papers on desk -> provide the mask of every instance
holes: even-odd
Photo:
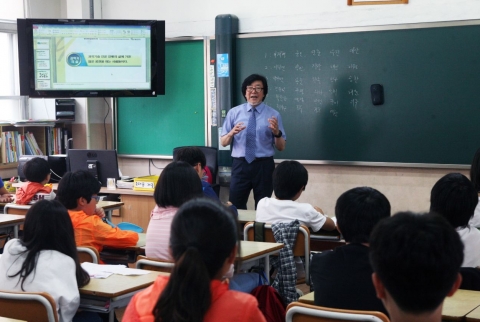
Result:
[[[138,269],[134,269],[128,268],[124,265],[102,265],[86,262],[81,264],[83,269],[87,271],[91,278],[106,278],[113,274],[126,275],[144,275],[149,274],[149,271]]]
[[[116,184],[117,188],[122,189],[133,189],[134,184],[133,179],[131,180],[125,180],[121,179],[123,180],[117,180]]]

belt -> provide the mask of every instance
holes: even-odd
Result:
[[[273,159],[273,156],[269,156],[271,157],[257,157],[251,162],[255,162],[269,160]],[[234,159],[238,159],[244,161],[246,161],[245,158],[246,157],[234,157]]]

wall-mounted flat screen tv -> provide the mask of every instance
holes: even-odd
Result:
[[[114,97],[136,96],[151,97],[165,94],[165,22],[152,20],[99,20],[55,19],[17,19],[20,84],[20,94],[32,97]]]

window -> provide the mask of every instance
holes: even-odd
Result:
[[[20,96],[18,62],[16,23],[15,21],[0,21],[0,116],[0,121],[10,120],[20,120],[25,118],[25,104],[27,98]]]

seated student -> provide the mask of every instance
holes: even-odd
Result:
[[[381,302],[376,296],[371,277],[373,271],[369,262],[369,244],[370,234],[374,227],[380,220],[390,217],[391,211],[390,203],[384,195],[375,189],[368,187],[358,187],[345,192],[338,198],[335,208],[335,213],[337,221],[337,228],[342,234],[346,242],[345,246],[338,247],[333,250],[316,254],[312,257],[310,272],[314,287],[314,301],[316,305],[334,308],[387,312]]]
[[[113,228],[108,224],[103,222],[100,216],[96,215],[96,205],[99,198],[97,195],[99,193],[101,186],[98,180],[88,171],[81,170],[74,172],[66,172],[58,184],[57,195],[57,199],[67,208],[74,228],[76,245],[79,246],[91,246],[101,252],[104,246],[109,246],[119,248],[133,246],[138,242],[138,235],[136,232],[120,230],[119,228]]]
[[[472,217],[478,202],[478,195],[472,183],[463,175],[459,173],[450,173],[441,178],[432,188],[430,201],[431,201],[430,211],[438,214],[446,218],[449,223],[456,229],[464,245],[464,260],[461,267],[475,267],[480,266],[480,231],[474,227],[469,226],[469,221]]]
[[[329,231],[335,230],[336,226],[332,219],[324,215],[322,210],[307,203],[300,203],[296,201],[305,189],[308,181],[308,173],[304,166],[296,161],[284,161],[275,168],[273,175],[273,186],[275,198],[266,197],[260,200],[257,206],[256,215],[256,221],[274,224],[279,223],[287,223],[297,219],[300,223],[309,227],[315,232],[324,229]]]
[[[146,244],[145,251],[147,257],[170,260],[171,256],[168,249],[170,234],[170,227],[174,216],[180,206],[187,201],[194,198],[203,196],[202,187],[197,174],[189,164],[185,162],[172,162],[164,168],[155,187],[154,193],[154,197],[156,204],[155,208],[151,211],[150,220],[146,234]]]
[[[237,226],[233,216],[225,207],[218,203],[205,198],[191,200],[180,207],[172,222],[169,248],[175,263],[171,276],[159,276],[153,285],[135,295],[126,309],[123,319],[127,321],[181,321],[266,321],[258,307],[258,302],[252,295],[235,291],[228,290],[228,280],[222,280],[222,276],[227,272],[234,261],[237,253]]]
[[[480,147],[476,152],[473,159],[471,166],[470,173],[470,179],[478,195],[479,201],[480,201]],[[470,219],[469,224],[470,226],[480,228],[480,202],[479,203],[475,209],[473,217]]]
[[[23,172],[27,181],[27,183],[16,189],[15,203],[22,205],[32,204],[43,199],[48,200],[52,200],[56,197],[51,186],[45,186],[50,180],[51,173],[50,172],[50,167],[48,161],[42,158],[38,157],[30,160],[23,165]]]
[[[89,283],[90,279],[88,273],[83,270],[80,265],[75,244],[73,228],[67,210],[57,201],[42,200],[33,205],[26,214],[24,226],[24,233],[22,239],[12,239],[5,246],[3,254],[0,258],[0,286],[2,290],[22,292],[46,292],[55,300],[59,321],[75,321],[81,316],[74,317],[80,304],[79,288]],[[98,315],[90,312],[80,312],[87,321],[95,321],[99,319]]]
[[[178,150],[174,159],[174,161],[182,161],[187,163],[194,167],[194,169],[202,180],[203,177],[207,168],[206,164],[206,159],[205,155],[201,149],[192,145],[191,147],[184,147]],[[207,181],[201,180],[202,186],[204,195],[215,200],[219,201],[220,199]],[[227,202],[228,207],[238,215],[238,212],[236,208],[231,202]]]
[[[4,185],[4,183],[2,179],[0,177],[0,202],[3,203],[8,203],[13,201],[14,200],[13,195],[8,192]]]
[[[377,295],[382,301],[389,314],[391,322],[413,321],[436,322],[441,321],[443,302],[446,296],[452,296],[458,288],[461,282],[461,277],[459,269],[463,259],[463,245],[458,235],[445,219],[435,214],[416,214],[408,212],[397,214],[380,222],[372,232],[370,242],[370,259],[374,272],[372,279]]]

